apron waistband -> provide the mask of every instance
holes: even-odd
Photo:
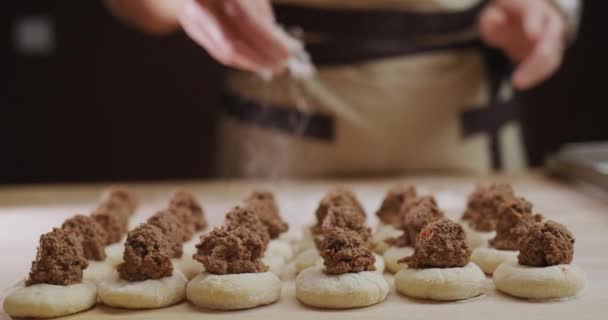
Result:
[[[482,2],[466,10],[457,12],[421,12],[407,11],[330,9],[278,4],[274,6],[278,21],[288,28],[293,27],[301,28],[305,33],[319,34],[322,40],[307,43],[306,47],[314,63],[319,66],[334,65],[345,65],[364,62],[378,59],[446,50],[478,48],[483,44],[477,39],[469,39],[437,44],[426,43],[420,40],[426,37],[452,34],[473,29],[477,20],[477,16],[487,1]]]
[[[488,1],[485,0],[466,10],[455,12],[425,12],[389,10],[364,10],[320,8],[283,4],[274,4],[274,8],[278,22],[287,27],[299,27],[308,32],[332,36],[337,38],[374,39],[381,37],[387,37],[392,39],[415,38],[422,36],[436,35],[467,30],[477,21],[478,14]]]

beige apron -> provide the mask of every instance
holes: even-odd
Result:
[[[218,175],[230,177],[275,177],[353,176],[436,171],[482,173],[490,172],[499,160],[502,170],[520,170],[526,166],[520,127],[516,120],[499,124],[492,138],[488,132],[467,132],[463,125],[463,113],[487,106],[491,95],[486,66],[481,50],[474,48],[440,50],[426,53],[376,59],[345,65],[322,65],[312,79],[297,80],[284,75],[267,81],[246,72],[232,71],[227,78],[227,92],[231,96],[255,105],[254,109],[240,108],[223,116],[219,125],[216,161]],[[430,12],[448,12],[464,10],[479,3],[474,0],[283,0],[277,2],[302,5],[317,8],[420,10]],[[477,37],[475,29],[424,40],[441,43]],[[500,93],[495,104],[512,98],[507,80],[500,84]],[[270,122],[263,120],[265,112],[272,113]],[[498,152],[499,159],[492,158],[491,151]],[[272,121],[285,123],[273,126]],[[320,133],[311,132],[318,127]]]

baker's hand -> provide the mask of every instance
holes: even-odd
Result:
[[[229,66],[255,72],[279,72],[284,68],[289,52],[286,46],[277,35],[275,18],[269,0],[187,0],[179,19],[186,33],[196,42],[207,50],[209,54],[222,63]]]
[[[518,89],[528,89],[544,81],[556,72],[561,65],[566,45],[566,18],[547,0],[495,0],[486,7],[480,16],[479,25],[483,40],[489,45],[502,50],[518,65],[512,77],[513,85]]]

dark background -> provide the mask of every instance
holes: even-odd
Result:
[[[210,176],[213,129],[219,106],[222,69],[182,33],[160,38],[148,36],[122,25],[111,17],[99,1],[21,1],[4,3],[1,52],[4,65],[1,73],[6,91],[0,103],[0,183],[198,178]],[[568,52],[563,68],[554,78],[535,89],[522,95],[526,144],[533,164],[540,165],[545,156],[567,142],[598,140],[608,140],[605,74],[608,70],[607,17],[608,4],[604,1],[586,1],[583,19],[577,42]],[[53,23],[55,44],[50,54],[21,55],[15,47],[15,26],[21,18],[43,16]]]

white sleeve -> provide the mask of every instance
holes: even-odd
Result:
[[[582,0],[551,0],[559,10],[563,13],[567,20],[568,28],[568,32],[567,34],[569,41],[573,41],[576,37],[578,30],[579,25],[582,11]]]

